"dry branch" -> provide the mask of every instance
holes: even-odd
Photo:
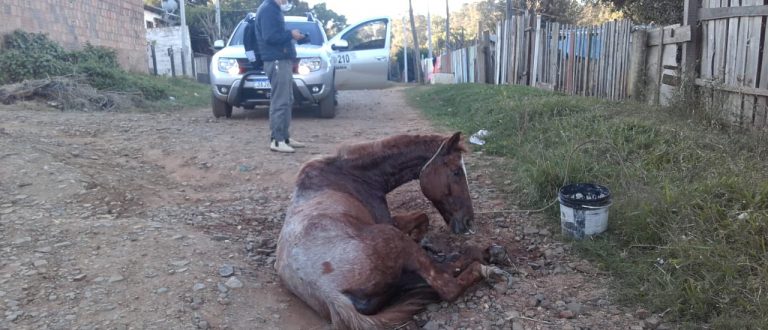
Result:
[[[18,83],[0,86],[0,103],[8,105],[24,100],[31,100],[44,101],[50,106],[62,110],[99,111],[113,111],[125,106],[131,106],[130,96],[118,93],[101,91],[84,82],[84,77],[79,75],[67,75],[34,80],[29,80]]]

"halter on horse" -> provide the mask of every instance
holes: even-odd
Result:
[[[461,143],[460,132],[449,137],[437,135],[401,135],[369,143],[342,147],[335,156],[310,161],[303,166],[299,173],[294,194],[278,241],[276,269],[285,286],[320,314],[331,321],[335,328],[369,329],[392,328],[403,324],[428,303],[441,299],[451,301],[496,269],[483,265],[488,253],[472,246],[456,261],[442,264],[433,260],[418,244],[428,228],[429,220],[425,213],[391,216],[385,194],[410,181],[419,179],[423,194],[432,202],[455,234],[469,232],[474,214],[462,154],[465,150]]]

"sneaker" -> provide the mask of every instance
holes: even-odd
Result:
[[[292,153],[295,152],[294,148],[287,144],[285,142],[272,140],[270,143],[270,150],[278,152],[288,153]]]
[[[303,143],[294,139],[290,138],[285,141],[288,145],[289,145],[294,148],[304,148],[306,145]]]

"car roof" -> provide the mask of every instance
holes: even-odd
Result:
[[[316,21],[311,21],[305,16],[285,16],[285,21],[288,22],[307,22],[316,23]]]
[[[309,20],[307,16],[286,16],[284,17],[286,22],[307,22],[316,23],[319,21],[315,20]],[[246,15],[246,19],[251,17],[255,17],[257,13],[253,12],[250,12]]]

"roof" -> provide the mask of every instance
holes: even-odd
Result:
[[[147,11],[148,11],[161,15],[165,13],[165,12],[162,8],[156,7],[149,5],[145,4],[144,6],[144,10]]]

